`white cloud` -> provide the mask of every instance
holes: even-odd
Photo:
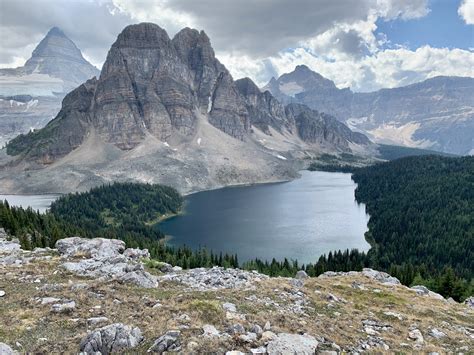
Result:
[[[474,76],[474,53],[459,49],[435,48],[428,46],[423,46],[414,51],[404,48],[381,50],[374,54],[359,58],[342,58],[332,61],[316,56],[309,49],[299,48],[292,51],[283,52],[269,58],[264,62],[256,62],[247,57],[241,57],[237,60],[227,56],[219,57],[230,70],[236,78],[247,76],[255,79],[258,85],[263,86],[268,81],[269,73],[279,75],[292,71],[297,64],[305,64],[313,70],[334,81],[339,88],[349,87],[355,91],[373,91],[382,88],[390,88],[415,83],[438,75],[455,76]]]
[[[463,0],[460,5],[458,9],[458,13],[460,17],[464,20],[466,24],[473,25],[474,25],[474,0]]]
[[[36,0],[35,11],[30,11],[28,1],[0,0],[0,29],[2,36],[0,43],[0,67],[21,65],[30,55],[33,49],[51,26],[59,26],[74,41],[92,63],[100,67],[111,45],[120,31],[128,24],[145,21],[157,23],[172,36],[180,29],[187,26],[205,30],[209,36],[219,58],[229,69],[235,78],[249,76],[260,85],[265,84],[270,78],[293,70],[297,64],[305,64],[334,81],[340,87],[350,87],[358,91],[367,91],[406,84],[437,75],[472,75],[473,53],[467,50],[421,47],[414,51],[404,48],[385,48],[390,42],[384,35],[377,33],[377,20],[406,20],[419,18],[429,14],[428,0],[363,0],[345,1],[323,0],[298,0],[297,7],[293,0],[198,0],[76,0],[64,4],[62,0]],[[458,12],[468,22],[473,20],[472,9],[474,0],[464,0]]]

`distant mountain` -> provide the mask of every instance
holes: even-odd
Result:
[[[41,128],[56,115],[60,108],[62,98],[71,90],[92,77],[99,75],[100,71],[82,57],[82,53],[70,39],[58,27],[53,27],[33,51],[31,58],[27,60],[23,67],[7,69],[0,69],[0,146],[20,133],[25,133],[32,129]]]
[[[376,142],[402,145],[412,147],[427,148],[454,154],[474,154],[474,78],[456,77],[437,77],[408,86],[391,89],[384,89],[369,93],[354,93],[348,88],[338,89],[333,82],[312,71],[304,65],[296,67],[292,73],[284,74],[277,79],[273,78],[264,88],[268,90],[283,103],[295,102],[305,104],[312,108],[333,115],[353,129],[365,133]]]
[[[354,132],[331,116],[322,114],[303,105],[284,106],[268,92],[262,93],[250,79],[234,81],[227,69],[216,59],[208,37],[204,32],[185,28],[170,39],[165,31],[155,24],[143,23],[125,28],[110,49],[99,79],[93,78],[76,88],[64,98],[61,111],[44,129],[14,138],[8,145],[2,161],[8,165],[7,180],[16,168],[15,181],[3,184],[15,190],[36,189],[61,192],[85,188],[112,180],[134,180],[167,183],[183,191],[189,191],[232,184],[282,180],[295,175],[294,158],[326,151],[335,152],[362,151],[372,144],[364,135]],[[24,169],[40,169],[30,176]]]

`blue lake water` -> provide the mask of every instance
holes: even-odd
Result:
[[[291,182],[227,188],[196,193],[188,196],[186,202],[185,213],[160,223],[159,228],[171,237],[168,243],[175,246],[186,245],[193,248],[205,247],[216,252],[237,254],[240,262],[256,258],[270,260],[274,258],[281,260],[286,257],[304,263],[315,262],[319,256],[333,250],[351,248],[367,251],[370,247],[364,238],[369,217],[365,211],[365,205],[356,203],[354,196],[356,186],[349,174],[340,173],[316,172],[302,171],[302,177]]]

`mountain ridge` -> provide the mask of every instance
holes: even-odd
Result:
[[[471,93],[474,89],[474,78],[441,76],[430,78],[424,81],[396,88],[386,88],[367,93],[353,92],[348,88],[338,89],[333,82],[321,86],[321,80],[325,83],[328,79],[316,75],[304,65],[305,79],[300,78],[301,67],[297,67],[293,72],[284,74],[277,79],[272,78],[262,90],[268,90],[282,102],[294,102],[306,104],[310,107],[333,115],[353,129],[366,134],[376,142],[439,150],[447,153],[462,154],[471,154],[474,149],[474,141],[469,133],[474,127],[474,100]],[[314,74],[308,75],[309,71]]]
[[[149,22],[127,26],[111,46],[99,77],[88,80],[65,96],[60,112],[45,128],[16,138],[7,145],[6,154],[0,155],[0,165],[14,166],[21,173],[34,168],[36,177],[24,177],[27,181],[38,179],[35,184],[43,185],[42,174],[53,174],[56,180],[62,175],[67,185],[62,181],[65,191],[83,188],[82,181],[88,181],[92,185],[118,179],[135,179],[169,183],[183,191],[224,186],[233,184],[288,180],[296,175],[294,164],[301,157],[324,151],[363,151],[372,146],[369,140],[351,132],[347,127],[333,118],[308,108],[303,116],[288,110],[269,93],[261,93],[250,79],[234,81],[230,73],[217,59],[205,32],[184,28],[172,38],[159,26]],[[93,146],[103,147],[104,156],[94,155]],[[132,164],[137,174],[132,178],[125,172]],[[71,176],[66,167],[78,169],[76,176]],[[184,179],[176,179],[175,173],[181,174]]]

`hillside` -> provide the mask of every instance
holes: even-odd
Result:
[[[365,236],[372,246],[368,254],[372,266],[394,272],[398,269],[400,275],[405,274],[410,284],[417,274],[427,278],[435,277],[449,268],[472,283],[474,266],[474,225],[473,221],[474,211],[474,157],[449,158],[438,156],[410,157],[355,170],[352,178],[358,185],[355,195],[357,201],[366,204],[366,209],[371,217],[368,224],[369,230]]]
[[[147,251],[126,248],[118,241],[111,240],[70,238],[58,242],[57,250],[39,249],[32,252],[21,251],[15,241],[7,241],[3,232],[0,238],[0,272],[5,276],[1,282],[0,320],[4,326],[0,331],[0,348],[4,352],[14,349],[20,352],[54,353],[58,352],[75,353],[80,351],[108,353],[130,351],[136,353],[172,351],[217,352],[237,351],[274,354],[284,352],[310,353],[326,351],[347,352],[387,351],[396,352],[471,352],[474,346],[474,311],[469,306],[442,299],[439,295],[399,285],[398,281],[386,274],[368,269],[346,274],[327,273],[317,278],[308,278],[301,272],[297,278],[272,278],[253,272],[218,268],[183,271],[164,264],[152,269],[140,262],[148,257]]]
[[[380,90],[367,93],[354,93],[348,88],[339,89],[332,81],[323,77],[306,66],[298,65],[293,72],[284,74],[277,79],[273,78],[262,90],[269,90],[279,101],[287,103],[292,102],[304,104],[314,109],[333,115],[356,131],[365,133],[369,138],[378,143],[429,149],[460,155],[472,154],[474,147],[471,133],[474,129],[474,79],[467,77],[436,77],[407,86]]]

